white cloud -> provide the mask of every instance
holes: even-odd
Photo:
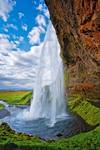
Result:
[[[8,28],[4,27],[3,30],[6,32],[8,32]]]
[[[46,24],[45,17],[42,15],[38,15],[36,18],[36,22],[40,25],[46,26]]]
[[[44,33],[45,33],[45,29],[41,26],[36,26],[38,27],[33,27],[31,31],[30,31],[28,35],[29,41],[31,45],[38,44],[40,44],[40,35]]]
[[[24,17],[24,13],[20,12],[18,14],[20,20],[22,17]]]
[[[48,18],[50,17],[49,11],[48,10],[45,4],[42,3],[42,0],[41,3],[37,6],[37,10],[38,10],[43,13],[44,16]]]
[[[21,37],[20,35],[19,40],[21,43],[24,39],[24,37],[22,36]]]
[[[18,38],[14,33],[12,36],[12,37],[14,40]]]
[[[0,0],[0,17],[6,22],[9,16],[9,13],[13,10],[13,6],[17,3],[13,0]]]
[[[40,38],[41,34],[45,34],[46,30],[45,32],[46,22],[45,17],[42,15],[38,15],[35,20],[38,25],[38,26],[32,28],[32,29],[29,33],[28,35],[29,41],[31,45],[38,44],[40,44],[40,40],[41,42]]]
[[[14,43],[16,43],[18,45],[22,43],[24,39],[24,37],[22,36],[18,36],[20,37],[15,36],[14,40],[15,38]]]
[[[44,5],[40,4],[39,5],[37,8],[37,10],[42,11],[43,10],[43,6]]]
[[[34,45],[35,44],[40,43],[40,38],[41,30],[37,27],[33,27],[33,29],[29,32],[28,36],[30,44]]]
[[[41,33],[45,33],[46,32],[44,27],[42,26],[38,26],[39,30],[40,28]]]
[[[18,50],[19,51],[11,51],[8,55],[4,55],[0,53],[0,85],[2,85],[2,87],[9,87],[28,88],[32,88],[32,90],[34,86],[34,82],[37,75],[37,68],[39,61],[39,59],[41,51],[43,45],[41,44],[42,45],[38,46],[31,47],[31,50],[27,52]]]
[[[0,49],[0,88],[4,87],[23,88],[34,88],[34,83],[37,76],[38,71],[37,69],[39,68],[38,64],[41,56],[41,52],[43,49],[43,45],[45,41],[39,46],[32,46],[28,52],[22,51],[16,47],[17,51],[12,51],[11,44],[9,40],[10,37],[9,36],[4,34],[0,34],[0,42],[2,38],[2,40],[5,40],[6,46],[4,47],[1,47]],[[48,71],[50,66],[50,62],[48,58],[49,55],[48,50],[48,45],[45,53],[44,56],[45,61],[41,64],[42,66],[40,67],[44,67],[45,65],[44,76],[45,80],[48,76],[48,80],[50,76],[48,74],[51,72],[49,71]],[[50,30],[52,33],[52,35],[49,40],[52,38],[52,39],[54,42],[52,43],[55,48],[55,34],[56,36],[55,29],[53,33],[52,31],[54,30]],[[5,53],[2,52],[1,49],[2,48],[2,50],[6,49],[7,49],[7,52]],[[20,40],[23,40],[23,37],[20,37]],[[2,44],[1,42],[0,47]],[[59,46],[58,49],[59,51]]]
[[[5,54],[10,51],[14,49],[17,49],[16,45],[13,41],[9,41],[9,36],[5,34],[0,34],[0,51],[1,53],[5,53]]]
[[[14,42],[17,46],[18,45],[20,44],[19,40],[15,40]]]
[[[4,31],[8,32],[8,29],[11,28],[15,30],[18,30],[17,26],[16,26],[13,24],[6,24],[8,25],[4,26]]]
[[[50,18],[50,15],[48,10],[46,8],[44,11],[44,15],[48,18]]]
[[[7,24],[8,29],[9,28],[12,28],[16,30],[18,30],[17,26],[16,26],[13,24]]]
[[[45,17],[42,15],[38,15],[35,20],[37,21],[35,22],[39,25],[37,27],[33,27],[31,31],[30,31],[28,35],[29,41],[31,45],[38,44],[40,44],[40,38],[41,34],[44,34],[45,32],[45,28],[46,24]]]
[[[23,24],[22,27],[23,30],[26,31],[27,31],[28,26],[26,25],[28,24]]]

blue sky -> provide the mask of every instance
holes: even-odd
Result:
[[[24,86],[24,89],[29,89],[33,88],[34,80],[36,59],[38,58],[39,49],[41,49],[41,46],[43,42],[46,32],[49,20],[49,13],[47,8],[44,2],[44,0],[24,0],[23,4],[21,0],[0,0],[0,89],[22,89]]]

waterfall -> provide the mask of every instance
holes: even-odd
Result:
[[[63,65],[62,60],[60,56],[60,47],[55,30],[51,22],[50,22],[48,26],[47,32],[45,38],[44,43],[43,43],[41,52],[38,65],[36,78],[35,80],[35,84],[33,92],[33,98],[31,102],[30,110],[24,113],[25,118],[30,119],[45,118],[49,119],[51,127],[52,126],[53,126],[57,120],[57,119],[61,119],[65,117],[66,115],[66,108],[64,92],[64,82]]]

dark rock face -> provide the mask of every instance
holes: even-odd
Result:
[[[68,84],[69,94],[80,94],[80,93],[91,99],[100,99],[100,0],[45,0],[50,12],[52,22],[56,30],[57,35],[61,46],[63,59],[64,59],[65,66],[67,66],[69,80]]]

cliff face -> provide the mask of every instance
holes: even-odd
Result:
[[[92,99],[100,99],[100,0],[45,0],[46,3],[49,9],[52,22],[56,30],[57,35],[61,46],[63,59],[64,59],[65,66],[67,66],[68,78],[68,83],[66,83],[69,90],[69,94],[80,94],[80,93]]]

